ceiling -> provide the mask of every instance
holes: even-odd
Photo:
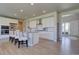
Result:
[[[65,17],[62,17],[62,21],[65,22],[77,21],[79,21],[79,13],[73,13],[75,14],[71,14]]]
[[[0,3],[0,16],[2,16],[14,18],[30,18],[38,16],[49,13],[56,11],[62,12],[63,11],[71,10],[77,8],[79,8],[79,4],[77,3],[36,3],[33,5],[32,3],[32,5],[29,3]]]

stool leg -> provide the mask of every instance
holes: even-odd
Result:
[[[21,44],[23,47],[24,42],[22,39]]]
[[[11,39],[11,43],[13,43],[13,36]]]
[[[24,41],[22,39],[21,43],[23,46]]]
[[[12,37],[9,37],[9,41],[12,42]]]
[[[16,45],[18,41],[18,39],[15,39],[14,45]]]
[[[14,38],[12,36],[11,41],[12,44],[14,39]]]
[[[18,48],[20,48],[20,41],[18,41]]]
[[[28,40],[26,40],[26,47],[28,47]]]

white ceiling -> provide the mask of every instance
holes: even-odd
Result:
[[[32,18],[32,17],[36,17],[37,16],[43,15],[43,14],[50,13],[55,11],[58,11],[61,12],[61,11],[67,11],[67,10],[71,10],[76,8],[79,8],[79,4],[78,3],[36,3],[33,6],[32,5],[30,5],[30,3],[0,3],[0,14],[1,16],[8,16],[8,17],[13,17],[13,18]],[[21,9],[25,10],[23,12],[20,12]],[[43,10],[45,13],[43,13]],[[14,15],[15,13],[16,15]],[[46,10],[44,11],[44,10]],[[45,11],[46,11],[46,12]]]
[[[79,21],[79,13],[76,13],[72,14],[68,15],[70,16],[62,17],[62,21],[65,22],[76,21],[76,20]]]

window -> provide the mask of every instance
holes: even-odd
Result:
[[[62,27],[62,32],[64,32],[64,28],[65,24],[63,22]]]
[[[68,32],[69,32],[69,23],[65,23],[65,31]]]
[[[9,34],[9,26],[3,26],[2,24],[1,29],[1,35]]]
[[[70,23],[63,23],[62,26],[62,34],[69,34],[70,32]]]

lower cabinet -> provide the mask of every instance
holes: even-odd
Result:
[[[29,46],[33,46],[39,43],[39,37],[38,33],[34,32],[30,32],[29,34],[28,45]]]

